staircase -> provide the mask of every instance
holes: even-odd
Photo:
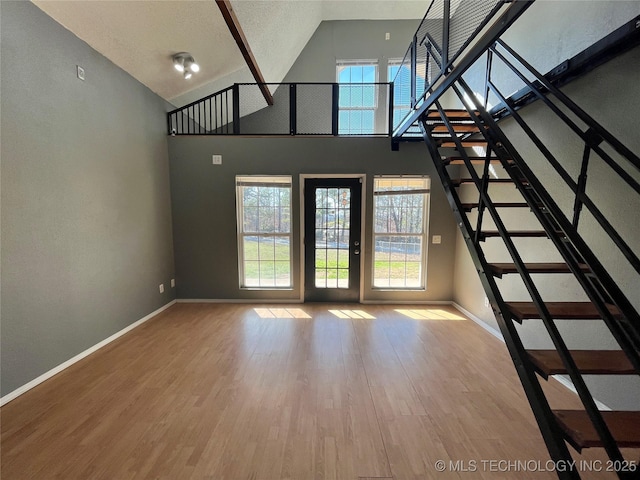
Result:
[[[411,91],[411,111],[393,128],[392,149],[398,149],[401,141],[415,141],[416,129],[420,130],[490,304],[552,460],[568,467],[584,448],[603,449],[609,459],[607,471],[622,479],[640,479],[640,455],[636,449],[640,447],[640,398],[630,402],[633,411],[607,409],[592,396],[585,377],[608,375],[624,388],[637,384],[640,373],[640,319],[637,287],[640,283],[640,263],[635,235],[618,231],[604,212],[611,202],[604,194],[596,201],[592,193],[604,191],[599,179],[608,179],[625,193],[625,201],[636,202],[640,197],[640,159],[558,88],[640,43],[640,15],[543,75],[506,43],[503,36],[533,3],[526,0],[484,0],[452,13],[452,0],[433,0],[409,47],[402,66],[411,73],[410,81],[398,74],[396,82]],[[552,148],[529,123],[525,107],[533,103],[546,122],[561,130],[576,153],[570,160],[555,158]],[[584,408],[570,411],[551,404],[542,386],[553,375],[564,376],[563,382],[572,384]],[[581,479],[580,468],[559,468],[555,471],[560,479]],[[607,245],[605,264],[591,248],[597,233],[596,247]],[[637,210],[625,214],[625,218],[638,221]],[[424,89],[418,89],[418,75],[424,75]],[[604,264],[624,270],[624,275],[607,269]],[[444,12],[442,27],[438,21],[440,11]],[[624,279],[620,286],[613,278]],[[581,336],[590,342],[575,341]]]
[[[443,109],[438,101],[433,101],[433,108],[426,110],[419,120],[427,146],[490,302],[553,461],[572,460],[567,444],[579,452],[586,448],[604,448],[613,464],[623,466],[616,472],[620,478],[639,478],[638,458],[624,458],[620,448],[640,448],[640,411],[600,411],[585,382],[584,375],[616,375],[622,378],[640,374],[640,323],[638,314],[578,233],[577,222],[568,220],[490,114],[477,102],[467,110]],[[572,335],[571,328],[583,328],[585,322],[602,322],[620,345],[617,350],[569,349],[565,338]],[[584,405],[584,410],[571,411],[555,409],[547,400],[539,382],[553,375],[568,375]],[[550,301],[542,295],[539,280],[542,274],[548,283],[572,275],[584,290],[589,301]],[[555,349],[533,349],[524,347],[516,325],[533,321],[541,321]],[[531,250],[520,246],[519,239],[538,239],[539,249],[556,252],[563,261],[535,262],[526,259]],[[530,301],[513,301],[503,293],[509,277],[519,277],[530,297]],[[492,261],[486,242],[502,242],[513,261],[508,263]],[[514,229],[506,226],[514,212],[532,217],[531,227]],[[585,143],[587,150],[609,135],[591,119],[583,136],[588,137],[598,130],[598,140]],[[470,98],[468,87],[461,78],[451,86],[461,100]],[[560,478],[580,478],[580,471],[557,472]],[[525,122],[515,110],[511,113],[516,120]],[[562,323],[573,319],[570,329]]]

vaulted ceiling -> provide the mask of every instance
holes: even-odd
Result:
[[[178,106],[238,82],[250,82],[254,81],[234,40],[214,0],[33,0],[38,7],[121,68],[162,97]],[[280,83],[322,20],[372,19],[421,19],[430,3],[425,0],[232,0],[233,8],[264,77],[267,82]],[[172,69],[171,55],[182,51],[190,51],[201,67],[201,71],[190,80],[186,81]]]

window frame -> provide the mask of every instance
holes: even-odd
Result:
[[[428,175],[375,175],[373,179],[373,186],[372,193],[373,197],[372,206],[372,240],[371,279],[371,290],[382,291],[426,291],[427,287],[427,270],[429,235],[429,229],[431,190],[431,177]],[[420,189],[401,191],[409,195],[413,195],[420,193],[424,194],[422,212],[422,233],[377,232],[376,227],[377,205],[376,196],[385,195],[401,196],[403,193],[391,193],[377,190],[377,180],[409,180],[411,179],[420,179],[425,180],[426,186]],[[389,285],[379,286],[376,285],[376,243],[377,237],[386,237],[392,236],[403,237],[421,237],[422,248],[420,258],[420,274],[418,286],[406,286],[406,270],[405,272],[404,285],[400,286],[393,286],[389,280]]]
[[[292,210],[293,204],[292,198],[293,192],[292,175],[236,175],[235,179],[236,199],[237,249],[238,255],[238,272],[239,288],[243,290],[293,290],[294,286],[293,269],[293,214]],[[258,285],[247,285],[245,259],[245,237],[256,237],[260,238],[275,237],[287,238],[289,247],[288,269],[289,281],[288,285],[277,285],[275,274],[273,285],[261,285],[261,277],[258,273]],[[243,188],[248,186],[265,187],[280,187],[289,189],[289,206],[282,206],[278,208],[289,208],[289,225],[288,232],[262,232],[259,225],[257,231],[245,231],[245,210]],[[274,270],[276,261],[274,253]],[[260,257],[256,262],[261,263]]]
[[[401,121],[405,119],[413,109],[412,105],[411,92],[409,91],[409,103],[397,103],[400,96],[396,94],[394,89],[394,105],[392,106],[393,112],[393,128],[395,128],[399,125]],[[391,75],[391,68],[396,67],[401,68],[405,65],[403,62],[405,58],[389,58],[387,64],[387,81],[390,83],[394,82],[396,75]],[[416,95],[419,97],[424,91],[427,85],[426,73],[424,78],[416,75],[416,80],[418,83],[416,86]],[[404,115],[400,116],[400,114],[396,120],[396,111],[400,112],[404,110],[407,112]],[[412,74],[409,65],[409,80]],[[420,86],[419,78],[422,78],[422,83]],[[396,82],[392,88],[396,89]],[[409,90],[411,89],[409,84]]]
[[[360,85],[375,84],[373,97],[374,101],[374,105],[370,107],[368,106],[341,106],[338,101],[338,117],[341,111],[350,112],[360,111],[361,112],[372,112],[373,116],[373,123],[371,132],[352,132],[350,127],[348,132],[341,131],[340,126],[340,122],[338,122],[338,135],[347,136],[369,136],[376,135],[376,118],[379,107],[379,85],[380,71],[378,59],[352,60],[341,60],[339,58],[336,62],[336,82],[339,88],[344,85]],[[340,74],[343,68],[348,67],[370,66],[375,68],[374,82],[340,82]]]

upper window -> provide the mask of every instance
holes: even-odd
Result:
[[[429,177],[394,177],[380,176],[374,178],[374,255],[373,284],[374,288],[408,289],[424,289],[426,280],[426,252],[430,181]]]
[[[403,64],[401,59],[390,59],[388,63],[387,74],[387,82],[394,82],[393,91],[393,123],[394,127],[399,125],[400,121],[408,114],[411,108],[411,69],[409,64]],[[416,79],[416,90],[418,96],[425,90],[425,77],[418,72]]]
[[[378,80],[378,67],[375,59],[365,61],[337,61],[337,80],[339,84],[339,106],[338,131],[339,135],[370,135],[375,133],[375,117],[378,101],[378,90],[375,84]]]
[[[292,263],[291,240],[291,176],[237,176],[236,181],[239,264],[241,288],[292,288],[291,267]]]

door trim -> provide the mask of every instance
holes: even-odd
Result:
[[[305,287],[305,230],[304,187],[306,179],[352,178],[361,178],[361,244],[360,269],[359,303],[363,302],[364,287],[366,239],[366,232],[365,228],[366,220],[365,214],[366,210],[366,182],[367,178],[366,174],[355,173],[347,174],[336,173],[334,174],[300,174],[299,179],[300,205],[299,203],[300,213],[300,301],[304,303]]]

